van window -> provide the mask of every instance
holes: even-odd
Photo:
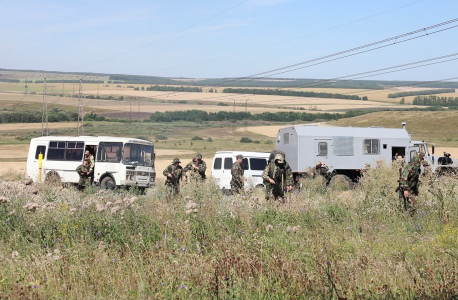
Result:
[[[232,167],[233,161],[232,163],[232,158],[230,157],[226,157],[224,160],[224,169],[231,169]]]
[[[222,166],[222,158],[215,158],[213,169],[218,170],[220,170]]]
[[[123,146],[122,142],[102,142],[99,146],[97,156],[97,161],[104,162],[113,162],[118,163],[121,161],[122,151],[122,146]]]
[[[377,139],[368,139],[364,140],[364,153],[367,154],[379,154],[379,149],[380,141]]]
[[[249,169],[248,160],[247,158],[243,158],[242,161],[242,165],[243,163],[244,170],[248,170]]]
[[[251,170],[255,170],[259,171],[264,170],[267,164],[267,160],[263,158],[250,158],[250,162]]]
[[[35,159],[38,159],[38,157],[40,153],[43,154],[43,159],[45,156],[44,157],[46,150],[46,146],[37,146],[36,150]]]

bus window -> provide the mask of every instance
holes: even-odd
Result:
[[[43,159],[46,151],[46,146],[37,146],[35,157],[35,159],[38,159],[39,154],[43,154]]]
[[[97,157],[96,161],[105,162],[113,162],[118,163],[121,161],[122,151],[122,142],[101,142],[98,148]]]

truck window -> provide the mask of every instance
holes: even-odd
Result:
[[[35,159],[38,159],[38,157],[40,153],[43,154],[43,159],[46,151],[46,146],[37,146],[35,157]]]
[[[288,133],[284,133],[284,142],[282,143],[286,144],[289,144],[289,133],[287,132]]]
[[[380,141],[377,139],[367,139],[365,140],[364,141],[364,154],[379,154],[379,149]]]
[[[113,162],[118,163],[121,161],[122,151],[122,142],[103,142],[99,144],[99,146],[96,161],[105,162]]]
[[[222,166],[222,158],[215,158],[214,165],[213,164],[213,169],[218,170],[220,170]]]
[[[327,156],[327,143],[325,142],[319,142],[318,145],[318,156]]]
[[[233,165],[232,158],[230,157],[226,157],[224,160],[224,169],[226,169],[227,170],[232,168],[232,163]]]
[[[264,158],[250,158],[250,162],[251,170],[255,170],[260,171],[264,170],[267,164],[267,160]]]

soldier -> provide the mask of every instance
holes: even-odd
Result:
[[[80,178],[79,177],[78,187],[81,191],[84,187],[89,187],[87,186],[91,185],[92,179],[91,173],[89,170],[88,163],[85,159],[82,164],[77,167],[76,170]]]
[[[196,180],[198,179],[202,179],[202,180],[206,179],[205,170],[206,172],[206,163],[202,160],[202,156],[201,154],[197,154],[195,158],[193,158],[191,162],[187,164],[185,168],[184,167],[184,172],[189,172],[189,173],[191,177],[192,178]]]
[[[244,175],[244,166],[242,162],[244,156],[240,154],[236,156],[236,162],[234,162],[231,169],[232,179],[230,185],[231,183],[231,191],[233,195],[240,193],[241,189],[242,191],[244,187],[244,181],[246,181],[246,178],[242,175]]]
[[[169,197],[173,195],[177,195],[179,193],[180,181],[182,179],[183,173],[183,169],[180,165],[181,161],[177,158],[174,158],[171,164],[163,171],[163,175],[167,178],[166,179],[165,185],[167,186],[167,197]]]
[[[400,173],[399,186],[400,190],[403,194],[404,204],[404,210],[409,212],[411,215],[415,213],[417,201],[416,198],[419,193],[419,187],[420,183],[419,181],[419,177],[421,173],[421,165],[424,158],[424,153],[420,153],[414,155],[413,159],[404,167]]]
[[[320,161],[317,161],[316,164],[315,169],[312,173],[312,177],[314,178],[318,176],[322,176],[326,177],[326,175],[329,169],[329,167],[325,165],[325,164]]]
[[[271,193],[276,201],[279,198],[284,198],[287,191],[291,191],[294,183],[293,177],[291,169],[287,163],[285,162],[284,157],[280,154],[276,154],[275,158],[265,168],[262,177],[265,181],[266,185],[266,200],[270,199]]]

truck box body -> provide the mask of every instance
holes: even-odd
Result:
[[[314,167],[317,161],[321,161],[329,167],[329,171],[348,170],[352,170],[363,169],[367,163],[375,166],[378,161],[383,160],[385,164],[391,163],[394,156],[397,154],[403,157],[408,153],[411,138],[407,131],[403,128],[398,129],[374,127],[365,128],[351,127],[341,127],[319,126],[304,125],[302,126],[292,126],[280,129],[277,135],[276,148],[285,152],[287,161],[294,173],[307,171],[309,168]]]

